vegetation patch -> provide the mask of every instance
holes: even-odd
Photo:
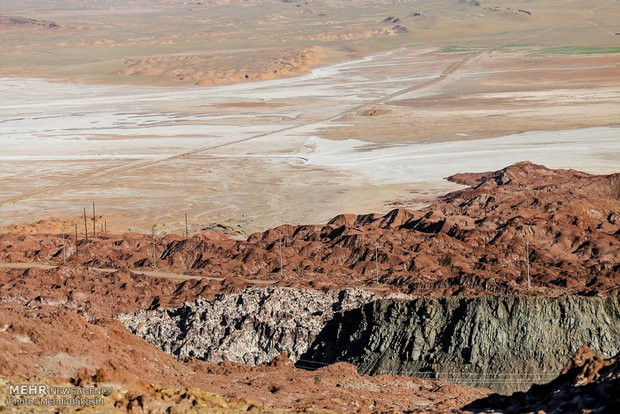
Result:
[[[620,53],[620,46],[564,46],[560,47],[546,48],[532,53],[531,55],[569,55],[592,54],[599,54]]]
[[[472,55],[477,53],[482,49],[480,48],[465,47],[459,46],[448,46],[437,51],[437,53],[444,53],[459,54],[466,55],[470,54]]]

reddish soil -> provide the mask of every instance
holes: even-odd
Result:
[[[68,263],[63,266],[59,235],[0,234],[0,263],[47,262],[60,266],[52,269],[12,269],[0,266],[0,374],[14,378],[45,377],[53,381],[70,380],[77,384],[112,384],[126,391],[110,400],[122,409],[138,408],[144,412],[174,405],[212,401],[199,389],[216,392],[237,402],[217,401],[218,407],[228,405],[256,411],[266,407],[302,409],[324,408],[340,412],[453,411],[491,392],[444,383],[392,376],[360,377],[353,367],[342,363],[311,372],[295,369],[287,358],[281,356],[274,364],[251,367],[230,363],[214,364],[196,360],[180,361],[131,334],[113,316],[137,309],[175,306],[199,296],[239,290],[258,281],[273,281],[279,285],[329,289],[355,286],[426,295],[521,293],[526,291],[525,239],[529,240],[533,294],[572,293],[588,295],[616,295],[620,288],[620,174],[598,176],[522,163],[494,173],[456,175],[449,179],[472,187],[443,196],[424,211],[395,210],[386,215],[340,215],[324,225],[300,226],[286,225],[250,236],[246,241],[234,240],[213,231],[186,238],[170,235],[157,239],[159,270],[220,278],[183,281],[132,274],[131,269],[150,269],[152,248],[149,234],[106,234],[80,241],[77,255],[74,240],[68,239]],[[578,382],[595,382],[610,364],[589,358],[594,362],[582,369]],[[374,283],[374,240],[378,240],[380,284]],[[279,275],[279,232],[283,239],[284,273]],[[117,269],[109,273],[92,267]],[[198,389],[181,391],[190,384]],[[569,367],[565,375],[578,372]]]
[[[125,270],[108,273],[87,269],[74,265],[68,265],[59,268],[46,270],[35,268],[25,270],[15,269],[0,269],[0,288],[1,302],[16,302],[31,306],[62,306],[87,317],[114,317],[119,313],[130,312],[139,309],[148,309],[179,306],[187,300],[192,300],[199,296],[211,298],[217,292],[230,292],[242,289],[243,283],[230,277],[223,282],[207,280],[190,280],[182,282],[174,280],[132,274]]]
[[[123,409],[139,408],[138,412],[163,412],[168,407],[198,400],[201,389],[217,393],[228,399],[254,401],[245,406],[295,409],[323,408],[343,412],[400,412],[432,406],[435,411],[453,410],[476,399],[488,395],[490,391],[434,381],[385,375],[372,377],[358,375],[355,366],[341,363],[310,372],[295,368],[291,360],[282,355],[270,364],[253,367],[229,362],[215,364],[192,359],[182,362],[128,332],[120,322],[104,318],[90,323],[69,310],[46,306],[33,308],[5,304],[0,306],[0,373],[11,378],[48,377],[82,386],[107,384],[122,394],[106,397],[108,403]],[[195,387],[193,391],[175,392],[178,398],[165,398],[163,387],[177,389],[189,386]]]

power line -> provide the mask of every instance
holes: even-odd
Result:
[[[279,236],[279,245],[280,263],[280,274],[283,279],[283,264],[282,245],[282,241],[281,236],[282,236],[280,232],[278,232]]]
[[[450,378],[451,380],[468,381],[484,380],[486,382],[513,382],[529,380],[546,380],[556,378],[560,373],[539,373],[535,374],[517,373],[491,372],[482,373],[474,372],[439,372],[417,371],[400,371],[390,370],[388,371],[382,371],[375,373],[378,375],[386,374],[397,375],[406,375],[419,377],[427,379],[440,379]],[[298,359],[295,363],[303,362],[323,366],[331,365],[332,363],[302,359]],[[343,361],[333,361],[336,362],[345,362]],[[300,368],[304,368],[302,365]]]
[[[63,264],[66,264],[66,254],[65,239],[64,224],[62,227],[62,236],[63,254]]]
[[[526,251],[527,271],[527,280],[528,288],[529,290],[531,286],[530,279],[530,268],[529,249],[529,242],[530,241],[526,240]]]
[[[188,229],[188,220],[187,213],[185,213],[185,230],[186,240],[189,236]]]
[[[155,232],[156,224],[154,224],[152,228],[152,236],[153,254],[153,267],[155,268],[157,267],[156,260],[156,253],[155,236]]]
[[[379,278],[378,259],[378,243],[376,239],[375,241],[375,256],[376,274],[376,281],[378,285],[379,283]]]

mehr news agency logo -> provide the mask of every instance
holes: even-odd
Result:
[[[84,387],[70,386],[66,387],[56,386],[51,386],[43,384],[17,384],[19,385],[8,384],[9,392],[9,396],[6,401],[7,406],[100,406],[104,405],[104,397],[108,396],[112,393],[113,389],[109,387]]]

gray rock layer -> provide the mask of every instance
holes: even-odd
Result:
[[[247,289],[241,293],[217,295],[212,302],[201,298],[176,309],[161,309],[120,315],[119,319],[130,331],[165,351],[181,358],[190,356],[207,361],[218,362],[225,360],[249,364],[258,364],[271,361],[278,355],[286,351],[294,361],[305,352],[328,320],[332,318],[335,312],[359,307],[377,297],[366,291],[350,289],[339,291],[323,292],[289,288],[271,287]]]
[[[306,354],[296,363],[300,367],[314,367],[339,361],[355,364],[361,373],[371,374],[390,373],[448,380],[470,385],[489,387],[502,394],[526,389],[533,383],[546,382],[557,376],[570,358],[583,343],[605,358],[620,352],[620,306],[618,297],[596,298],[565,296],[556,298],[487,296],[476,298],[419,298],[407,300],[379,300],[362,307],[337,314],[325,327]]]

